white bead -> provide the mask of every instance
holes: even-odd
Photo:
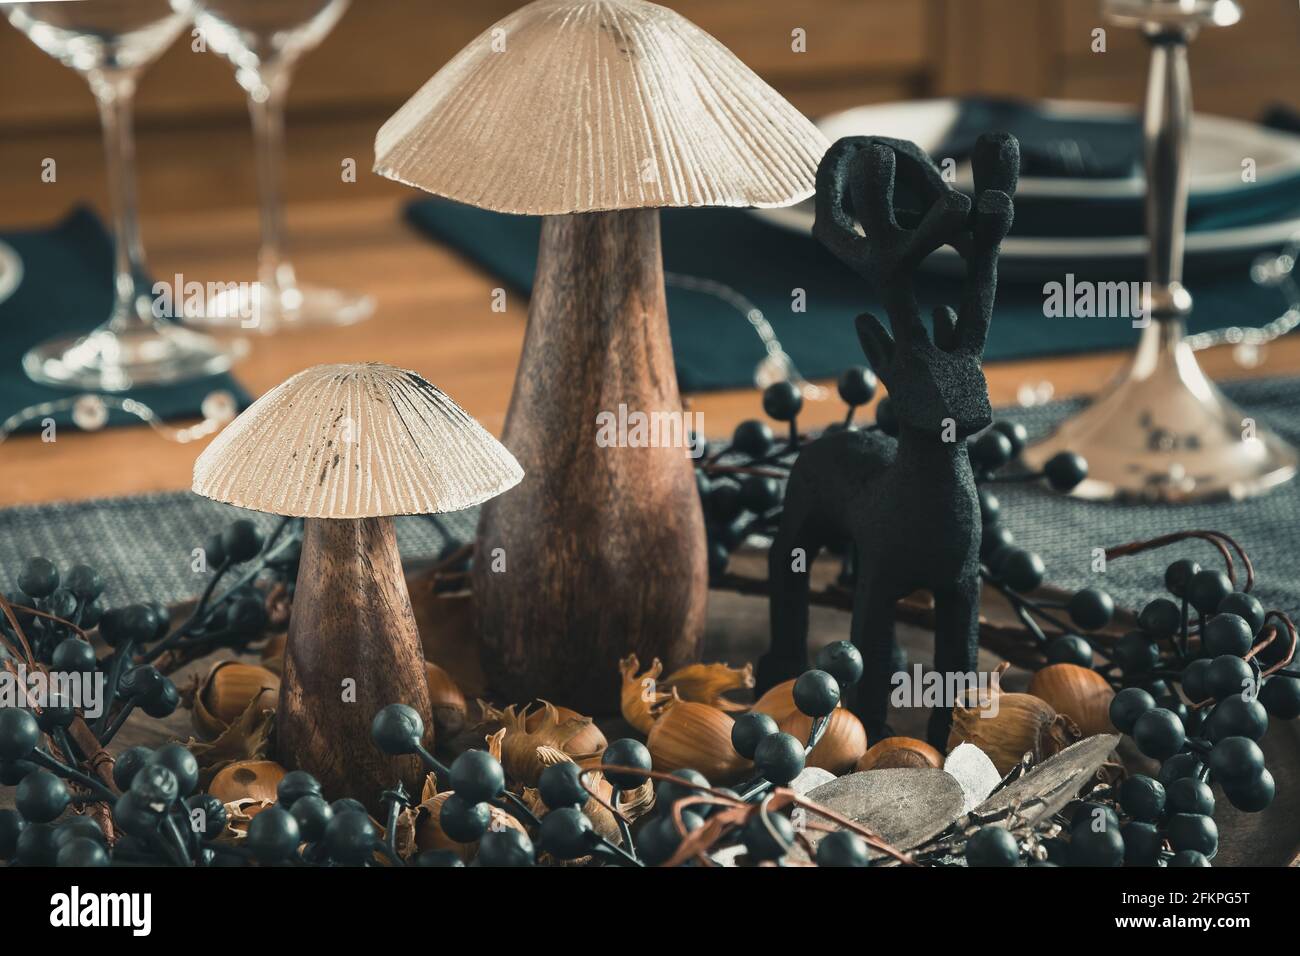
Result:
[[[106,424],[108,417],[108,410],[104,402],[99,396],[89,394],[78,397],[72,406],[71,416],[74,423],[77,427],[85,431],[96,431],[100,429]]]

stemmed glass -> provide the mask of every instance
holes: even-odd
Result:
[[[115,240],[114,304],[109,319],[87,335],[46,341],[29,351],[22,360],[27,376],[39,383],[87,390],[123,391],[136,386],[166,384],[226,371],[248,348],[240,341],[223,344],[169,321],[169,317],[156,314],[138,223],[131,114],[134,94],[140,74],[176,37],[187,21],[164,0],[94,0],[90,2],[46,2],[0,3],[0,9],[9,21],[45,52],[86,77],[97,101],[103,129]]]
[[[349,0],[170,0],[175,9],[192,17],[207,47],[227,59],[235,68],[236,80],[245,91],[252,121],[260,202],[261,232],[257,282],[233,287],[208,300],[205,315],[186,319],[216,325],[238,325],[267,333],[289,327],[351,324],[369,317],[375,306],[371,297],[299,282],[285,252],[282,189],[284,106],[294,66],[301,55],[319,44],[346,10]]]

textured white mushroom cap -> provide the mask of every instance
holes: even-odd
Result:
[[[192,488],[197,494],[244,508],[287,516],[342,519],[458,511],[494,497],[520,482],[524,472],[511,453],[448,396],[414,372],[379,363],[321,365],[300,372],[262,396],[223,430],[196,460]]]
[[[642,0],[535,0],[489,28],[437,72],[377,133],[375,172],[446,198],[501,212],[542,215],[655,207],[708,206],[772,207],[793,204],[813,194],[816,166],[829,144],[814,125],[713,37],[670,9]]]

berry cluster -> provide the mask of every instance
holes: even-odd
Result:
[[[119,796],[94,780],[64,772],[77,792],[73,792],[57,770],[31,769],[17,785],[16,810],[0,810],[0,858],[24,866],[106,867],[112,863],[190,866],[239,865],[255,861],[264,865],[284,864],[360,865],[371,861],[376,853],[390,853],[362,803],[346,798],[329,803],[322,797],[319,783],[305,772],[290,772],[278,783],[276,804],[253,817],[241,842],[221,841],[228,833],[228,810],[217,797],[199,791],[200,766],[191,751],[180,744],[169,744],[154,750],[140,746],[128,749],[114,762],[112,778]],[[0,749],[7,760],[43,759],[38,748],[39,729],[26,710],[0,710]],[[109,805],[116,838],[111,846],[102,826],[90,815],[72,815],[59,819],[69,807],[93,803]],[[404,794],[391,794],[392,805],[400,807]]]
[[[779,438],[761,418],[742,421],[736,428],[729,443],[718,449],[709,448],[696,465],[697,482],[704,509],[709,543],[710,576],[717,580],[725,574],[731,555],[751,534],[772,532],[780,522],[784,482],[802,445],[811,439],[799,433],[798,417],[803,407],[803,395],[796,385],[785,380],[766,387],[762,395],[762,408],[769,418],[788,425],[788,436]],[[999,499],[983,485],[991,482],[1046,480],[1051,489],[1067,493],[1087,477],[1086,461],[1069,451],[1056,455],[1038,472],[1018,467],[1018,459],[1027,442],[1027,431],[1018,423],[999,421],[966,442],[976,480],[981,484],[980,499],[983,534],[981,549],[985,576],[1016,593],[1032,590],[1042,583],[1044,568],[1039,556],[1014,544],[1011,532],[999,524]],[[887,395],[877,405],[874,425],[855,424],[856,410],[870,403],[878,391],[878,377],[866,366],[849,367],[838,379],[837,392],[848,408],[843,420],[830,425],[828,431],[861,428],[898,436],[898,423]],[[852,556],[845,554],[844,584],[852,580]]]
[[[1132,774],[1116,788],[1101,788],[1076,810],[1064,834],[1041,841],[1048,865],[1120,866],[1209,866],[1219,847],[1214,784],[1237,810],[1259,813],[1275,799],[1275,784],[1259,744],[1272,719],[1300,717],[1300,674],[1290,666],[1296,647],[1296,628],[1280,611],[1267,611],[1250,592],[1254,579],[1249,560],[1232,539],[1212,532],[1190,532],[1112,550],[1122,555],[1195,537],[1213,542],[1226,557],[1229,573],[1203,568],[1189,558],[1172,562],[1164,571],[1167,594],[1148,602],[1138,615],[1136,627],[1109,644],[1065,632],[1045,644],[1047,662],[1092,667],[1096,655],[1104,660],[1097,668],[1118,690],[1109,707],[1109,718],[1116,730],[1130,736],[1141,754],[1160,764],[1157,775]],[[968,839],[965,852],[970,865],[1015,866],[1027,848],[1004,827],[985,826]],[[1095,630],[1110,622],[1114,607],[1106,593],[1090,589],[1079,592],[1065,605],[1073,622],[1083,630]],[[1230,546],[1246,565],[1246,582],[1236,590]]]
[[[277,581],[290,588],[296,576],[301,544],[298,534],[284,534],[289,522],[286,518],[267,541],[250,520],[236,520],[209,540],[204,550],[208,577],[201,596],[187,619],[174,628],[166,608],[154,602],[104,608],[102,575],[93,568],[77,564],[61,576],[55,564],[42,556],[28,559],[17,578],[18,590],[5,597],[14,618],[0,617],[0,662],[9,659],[59,675],[102,678],[103,707],[93,729],[101,746],[109,742],[136,708],[157,719],[171,714],[179,704],[179,692],[166,674],[184,662],[226,646],[238,651],[263,635],[268,621],[265,592],[254,585]],[[70,725],[75,715],[57,696],[34,706],[41,722],[49,726],[61,755],[77,763],[91,755],[77,752],[57,731]],[[111,653],[99,659],[86,634],[95,627]],[[244,573],[218,596],[213,594],[227,573],[241,567]]]
[[[1172,598],[1157,598],[1145,606],[1138,617],[1139,629],[1124,635],[1114,646],[1114,664],[1130,684],[1117,694],[1110,707],[1111,721],[1119,731],[1130,735],[1143,755],[1162,762],[1159,782],[1169,788],[1192,789],[1191,781],[1208,796],[1207,780],[1218,784],[1231,804],[1245,812],[1260,812],[1272,802],[1276,788],[1258,743],[1268,729],[1270,716],[1286,720],[1300,715],[1300,675],[1287,667],[1295,653],[1296,630],[1285,614],[1266,610],[1247,590],[1237,591],[1227,573],[1204,569],[1185,559],[1170,564],[1164,578]],[[1176,813],[1212,814],[1213,798],[1188,803],[1200,809],[1177,809]],[[1214,847],[1179,847],[1172,830],[1168,834],[1175,848],[1197,850],[1210,857]],[[1198,623],[1189,622],[1193,610]]]
[[[602,752],[599,765],[585,769],[567,761],[543,769],[536,788],[545,811],[539,818],[508,787],[501,763],[484,751],[468,750],[446,767],[421,746],[423,724],[415,710],[400,704],[389,705],[376,716],[371,732],[378,748],[392,755],[415,754],[452,789],[440,811],[439,826],[454,842],[478,845],[471,866],[529,866],[537,862],[541,853],[559,861],[590,860],[620,866],[655,866],[732,846],[741,848],[752,863],[781,862],[797,844],[792,818],[775,811],[794,797],[786,788],[804,769],[806,757],[820,739],[844,689],[860,680],[863,664],[857,650],[845,641],[825,647],[818,659],[818,668],[806,672],[794,684],[794,698],[799,710],[814,720],[807,742],[780,731],[771,717],[756,712],[743,715],[733,724],[732,743],[738,753],[755,764],[756,777],[735,789],[714,788],[700,772],[684,768],[669,774],[653,770],[651,755],[643,743],[630,738],[615,740]],[[584,778],[599,769],[614,789],[608,805],[617,806],[620,795],[655,781],[655,814],[641,821],[635,831],[620,820],[622,839],[617,844],[597,832],[584,810],[596,796]],[[819,865],[866,866],[869,840],[849,830],[840,830],[822,839],[815,856]],[[413,865],[464,866],[462,855],[442,849],[416,854]],[[680,853],[684,842],[713,819],[723,821],[717,832],[687,853]],[[492,827],[492,806],[503,808],[520,822],[521,827]]]

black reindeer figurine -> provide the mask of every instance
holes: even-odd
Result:
[[[894,619],[896,601],[920,588],[932,592],[935,608],[935,669],[943,674],[974,671],[978,641],[980,511],[965,439],[991,424],[991,409],[981,362],[994,303],[999,246],[1011,226],[1020,150],[1010,134],[981,136],[973,155],[974,201],[947,184],[933,161],[913,143],[876,136],[839,139],[825,155],[818,170],[814,235],[829,250],[872,284],[889,318],[892,337],[870,313],[858,316],[855,326],[865,354],[886,387],[898,424],[897,440],[877,430],[830,431],[802,449],[790,475],[781,522],[769,556],[771,647],[759,664],[759,690],[806,670],[810,568],[821,547],[838,542],[855,548],[857,572],[850,636],[866,662],[854,705],[873,742],[890,732],[885,722],[895,656]],[[933,312],[933,340],[926,332],[914,292],[914,273],[925,258],[943,245],[954,246],[965,262],[965,281],[957,313],[944,305]],[[952,712],[942,708],[931,715],[930,742],[943,750]]]

